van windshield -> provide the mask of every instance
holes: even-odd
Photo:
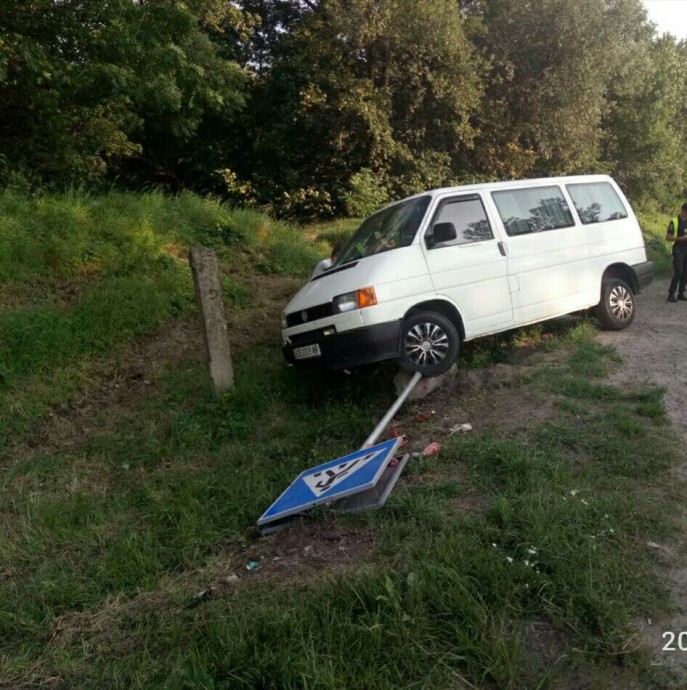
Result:
[[[396,248],[410,245],[414,238],[425,214],[431,198],[430,196],[422,196],[387,208],[373,215],[364,221],[339,255],[334,266],[339,266],[352,261]]]

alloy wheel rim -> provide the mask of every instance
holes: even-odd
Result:
[[[610,310],[617,319],[622,320],[627,320],[632,315],[633,309],[633,299],[631,294],[625,287],[617,285],[611,291],[609,295],[609,302]]]
[[[437,324],[429,322],[424,322],[415,325],[407,332],[404,343],[404,352],[409,361],[415,366],[422,368],[432,367],[443,361],[447,356],[450,346],[448,334]]]

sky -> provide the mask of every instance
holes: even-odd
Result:
[[[680,39],[687,39],[687,0],[643,0],[645,6],[647,10],[649,20],[657,25],[659,35],[668,32]]]

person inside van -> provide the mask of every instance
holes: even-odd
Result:
[[[666,241],[673,244],[672,253],[673,265],[674,273],[669,288],[668,302],[687,301],[685,294],[687,279],[687,202],[681,206],[680,214],[672,219],[669,224],[666,237]],[[674,296],[677,289],[678,297]]]

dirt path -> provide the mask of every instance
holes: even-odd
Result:
[[[611,378],[611,383],[638,384],[645,382],[665,387],[665,403],[668,416],[684,443],[685,450],[683,463],[674,468],[674,481],[678,487],[687,485],[687,302],[666,303],[669,279],[659,279],[638,295],[636,321],[628,330],[619,333],[603,332],[599,335],[600,342],[615,347],[623,360],[623,365]],[[661,544],[650,542],[647,546],[655,555],[657,576],[663,579],[670,592],[675,613],[666,619],[637,621],[641,636],[650,651],[652,665],[664,667],[676,675],[675,688],[687,688],[687,599],[687,492],[683,492],[682,512],[675,516],[679,529],[679,535],[673,543]],[[675,633],[676,637],[670,649],[663,649],[670,640],[669,632]],[[682,637],[683,652],[679,646],[678,634],[685,631]]]
[[[687,443],[687,302],[666,303],[669,279],[656,280],[637,297],[637,314],[634,324],[623,332],[602,332],[599,337],[602,342],[616,348],[624,361],[622,368],[611,378],[614,383],[639,383],[646,381],[666,388],[665,401],[668,417]]]

